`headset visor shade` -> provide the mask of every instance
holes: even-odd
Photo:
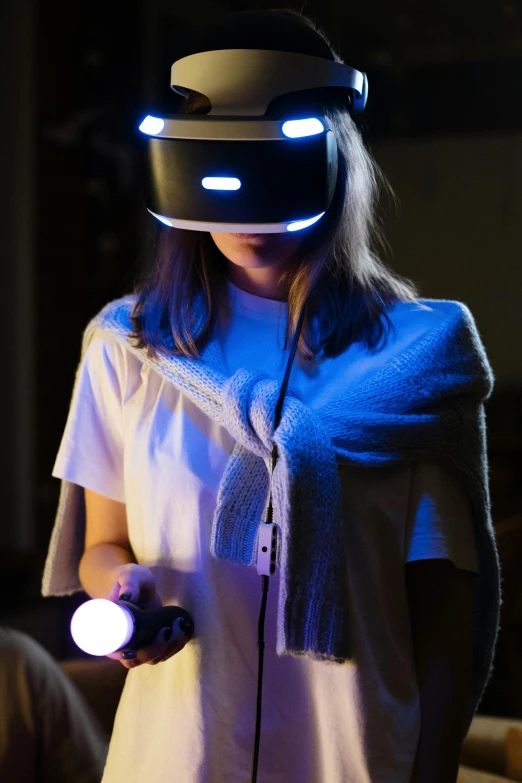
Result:
[[[248,139],[248,132],[240,139],[180,138],[164,137],[148,138],[145,142],[144,188],[147,207],[154,214],[168,219],[171,225],[217,231],[285,232],[289,223],[311,218],[325,212],[332,201],[337,177],[337,145],[326,118],[319,118],[326,130],[302,137],[287,138],[281,130],[283,122],[257,121],[248,125],[264,126],[266,138]],[[277,126],[278,133],[271,132],[267,126]],[[178,127],[183,121],[179,120],[174,122]]]

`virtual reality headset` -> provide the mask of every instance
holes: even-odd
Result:
[[[171,88],[185,97],[193,90],[208,97],[212,108],[206,115],[172,114],[161,117],[147,116],[140,125],[143,135],[143,182],[147,210],[164,224],[184,229],[211,232],[251,233],[277,233],[300,230],[317,222],[329,208],[335,191],[338,168],[337,145],[330,120],[319,113],[300,112],[286,118],[266,115],[270,102],[282,96],[292,96],[302,91],[344,87],[348,107],[352,113],[363,112],[367,100],[368,82],[366,75],[348,66],[320,57],[281,51],[249,49],[226,49],[196,53],[176,61],[171,67]]]

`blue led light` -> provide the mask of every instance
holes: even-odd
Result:
[[[163,130],[164,126],[164,122],[162,119],[153,117],[148,115],[142,122],[139,127],[139,130],[149,135],[155,135],[159,133]]]
[[[294,120],[283,122],[282,131],[288,138],[296,138],[319,134],[324,130],[323,124],[316,118],[307,118],[309,119]]]
[[[287,226],[287,231],[296,231],[307,227],[313,224],[319,220],[325,213],[325,212],[309,219],[298,221],[291,223]]]
[[[217,190],[237,190],[241,187],[241,183],[239,179],[232,177],[205,177],[202,181],[203,188]]]

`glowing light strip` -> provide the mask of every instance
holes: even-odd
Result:
[[[146,134],[151,135],[155,135],[159,133],[163,130],[165,124],[163,119],[153,117],[149,115],[142,122],[139,127],[139,130]]]
[[[325,213],[325,212],[309,219],[298,221],[291,223],[287,226],[287,231],[295,231],[300,230],[309,226],[317,222]]]
[[[237,190],[241,187],[241,183],[239,179],[232,177],[206,177],[202,179],[202,184],[205,189],[216,190]]]
[[[313,224],[325,214],[324,212],[308,220],[296,221],[288,224],[282,223],[268,223],[264,224],[256,223],[252,224],[248,223],[228,223],[197,221],[174,218],[168,218],[148,210],[151,214],[166,225],[187,230],[194,230],[211,232],[246,233],[283,233],[288,230],[294,231],[299,230]]]
[[[171,228],[173,224],[172,224],[171,220],[163,216],[161,216],[155,213],[150,213],[152,214],[161,222],[166,225],[170,226]]]
[[[284,135],[290,138],[296,138],[319,134],[324,130],[323,124],[316,118],[310,118],[306,119],[294,120],[284,122],[282,126],[282,131]]]

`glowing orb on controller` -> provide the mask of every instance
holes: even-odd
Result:
[[[93,599],[81,605],[75,612],[71,621],[71,634],[76,644],[84,651],[92,655],[106,655],[117,650],[128,642],[134,630],[132,616],[126,609],[111,601],[104,599]]]

